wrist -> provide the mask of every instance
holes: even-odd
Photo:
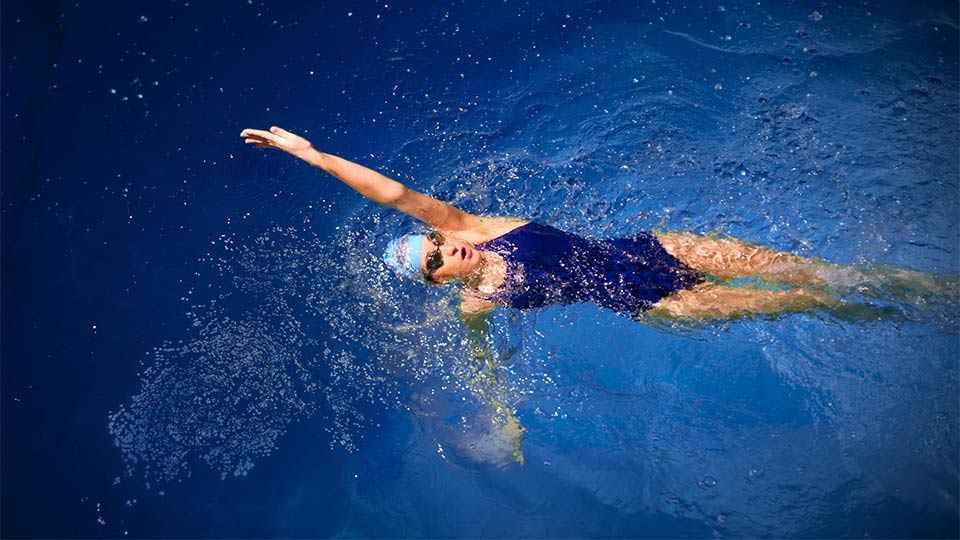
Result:
[[[325,170],[326,169],[327,155],[311,147],[307,150],[299,157],[310,164]]]

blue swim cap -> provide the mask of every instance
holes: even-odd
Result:
[[[421,271],[420,266],[420,259],[423,243],[423,235],[411,234],[392,240],[388,245],[383,257],[384,262],[402,276],[411,278],[419,277]]]

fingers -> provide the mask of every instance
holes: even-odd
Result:
[[[252,139],[247,139],[244,144],[251,144],[258,148],[277,148],[277,146],[269,142],[260,140]]]
[[[259,148],[268,148],[272,147],[284,149],[288,149],[297,138],[296,136],[277,126],[272,126],[269,131],[247,128],[241,132],[240,136],[246,139],[244,144],[252,144]]]
[[[276,126],[272,126],[268,131],[248,128],[243,130],[241,133],[241,137],[247,137],[253,135],[268,139],[279,137],[284,137],[292,135],[290,132]]]
[[[247,128],[240,133],[241,137],[256,137],[269,140],[277,137],[271,133],[267,131]]]

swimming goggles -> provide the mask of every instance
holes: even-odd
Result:
[[[436,246],[436,250],[426,257],[426,271],[423,275],[427,281],[431,281],[433,272],[443,266],[444,263],[442,254],[440,248],[445,240],[442,234],[436,231],[432,231],[426,235],[427,239]]]

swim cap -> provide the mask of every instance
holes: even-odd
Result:
[[[383,257],[384,262],[402,276],[411,278],[420,276],[420,259],[423,243],[423,235],[411,234],[392,240],[388,245]]]

